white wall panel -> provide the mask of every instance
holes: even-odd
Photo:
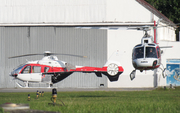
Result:
[[[106,21],[119,22],[151,22],[152,18],[151,16],[151,12],[138,3],[134,0],[107,0],[107,5],[106,3],[107,9],[106,8],[107,12],[107,16],[106,14],[107,18]]]
[[[153,17],[150,11],[145,8],[137,2],[134,0],[4,0],[0,0],[1,5],[0,6],[0,23],[7,23],[11,24],[16,23],[42,23],[63,23],[82,22],[80,23],[87,22],[151,22]]]
[[[161,57],[162,59],[162,63],[166,69],[166,63],[167,59],[179,59],[180,57],[180,51],[179,53],[180,47],[180,42],[176,42],[164,41],[160,41],[159,43],[160,47],[167,46],[174,46],[171,48],[164,48],[160,49],[163,50],[163,53]],[[158,86],[165,86],[166,84],[166,78],[163,78],[161,72],[162,72],[159,68],[158,70],[158,80],[159,78],[158,82]]]
[[[119,80],[116,82],[109,82],[108,80],[108,87],[123,87],[127,88],[134,87],[153,87],[156,85],[154,75],[155,72],[150,70],[148,71],[144,71],[141,73],[138,69],[136,72],[136,77],[132,82],[130,79],[130,74],[134,68],[132,64],[132,51],[135,45],[139,44],[141,43],[141,39],[144,34],[143,31],[131,30],[108,30],[108,58],[110,54],[111,55],[114,50],[119,50],[121,54],[121,57],[120,62],[123,68],[124,68],[124,72],[120,75]]]
[[[168,27],[167,25],[163,25],[166,27],[161,27],[157,28],[157,36],[159,40],[158,41],[162,40],[165,41],[176,41],[176,38],[175,29],[171,27]]]
[[[106,10],[106,5],[105,7],[106,1],[104,0],[55,0],[15,0],[17,1],[12,0],[8,0],[4,1],[5,0],[0,0],[1,5],[0,6],[0,23],[12,23],[10,24],[17,23],[50,23],[57,22],[55,23],[68,22],[101,22],[106,19],[105,18]]]

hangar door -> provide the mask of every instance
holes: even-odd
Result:
[[[36,26],[30,27],[25,26],[23,27],[0,27],[0,43],[1,47],[0,56],[0,88],[9,88],[16,87],[17,80],[13,81],[9,74],[15,67],[19,65],[27,62],[27,60],[31,61],[32,60],[37,60],[42,59],[43,56],[31,56],[13,59],[9,59],[7,57],[20,55],[25,54],[42,53],[45,51],[49,51],[57,53],[71,54],[87,56],[88,57],[83,59],[75,57],[67,56],[63,56],[57,55],[58,59],[76,65],[83,66],[87,66],[102,67],[106,63],[107,57],[107,30],[87,29],[78,29],[71,27],[55,27],[57,26],[49,27],[44,26],[42,27]],[[63,88],[65,87],[72,88],[87,87],[91,87],[95,88],[100,87],[100,84],[106,87],[107,85],[107,80],[106,76],[100,77],[96,77],[96,75],[92,73],[87,74],[83,73],[73,73],[72,75],[58,83],[55,84],[55,87]]]

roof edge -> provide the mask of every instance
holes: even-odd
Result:
[[[144,0],[136,0],[137,2],[147,9],[158,17],[163,20],[163,22],[167,24],[168,25],[170,25],[176,28],[177,28],[176,24],[169,19],[155,8]]]
[[[141,22],[125,22],[127,23],[121,22],[96,22],[98,23],[94,22],[96,23],[92,22],[84,22],[80,23],[82,22],[76,23],[46,23],[42,22],[44,23],[0,23],[1,28],[3,25],[4,27],[8,26],[6,27],[11,26],[54,26],[67,27],[65,26],[70,27],[85,26],[137,26],[148,25],[152,26],[150,25],[154,25],[154,23],[150,22],[143,22],[145,23]]]

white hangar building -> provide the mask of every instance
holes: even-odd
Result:
[[[0,0],[0,43],[1,47],[0,56],[0,88],[10,88],[17,87],[16,82],[22,82],[17,80],[11,80],[14,79],[8,75],[16,66],[26,62],[26,60],[35,60],[40,59],[44,56],[31,56],[13,59],[7,59],[11,56],[34,53],[42,53],[47,50],[53,52],[69,54],[84,55],[88,56],[88,58],[84,59],[58,55],[59,60],[63,60],[72,64],[98,67],[102,67],[108,59],[115,51],[119,51],[121,56],[119,60],[125,71],[120,76],[118,81],[114,82],[109,81],[106,76],[98,77],[92,73],[88,74],[84,73],[75,73],[58,83],[53,85],[60,88],[93,88],[106,87],[111,88],[140,87],[154,87],[166,85],[166,78],[162,77],[161,71],[160,69],[141,72],[137,71],[136,78],[131,82],[129,75],[133,69],[132,60],[132,50],[135,45],[139,44],[144,33],[143,31],[131,30],[127,30],[127,27],[136,27],[148,25],[149,26],[153,26],[159,22],[159,25],[167,25],[171,24],[171,26],[159,28],[157,30],[157,41],[159,45],[168,46],[173,45],[173,48],[168,49],[164,49],[164,53],[162,55],[162,63],[166,68],[166,59],[176,59],[180,58],[180,53],[178,51],[180,47],[180,43],[175,41],[175,32],[176,26],[169,19],[143,0]],[[113,26],[119,29],[108,29],[108,27],[113,27]],[[149,33],[154,36],[153,28]],[[81,26],[84,28],[77,29]]]

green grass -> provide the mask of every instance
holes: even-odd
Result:
[[[63,113],[121,113],[119,112],[126,113],[176,113],[180,112],[180,87],[175,88],[177,89],[167,89],[165,90],[161,88],[151,91],[118,91],[120,92],[112,91],[101,91],[79,92],[58,92],[58,98],[62,100],[64,102],[65,106],[56,106],[48,105],[48,103],[52,103],[50,99],[51,97],[51,92],[45,92],[44,97],[40,97],[39,99],[35,99],[36,97],[36,92],[27,93],[0,93],[0,104],[7,103],[7,102],[16,103],[27,103],[30,105],[30,109],[38,110],[51,111],[57,111]],[[32,95],[31,96],[31,100],[27,101],[28,94]],[[61,104],[60,100],[57,100],[57,103]],[[0,109],[0,112],[3,112],[3,109]]]

